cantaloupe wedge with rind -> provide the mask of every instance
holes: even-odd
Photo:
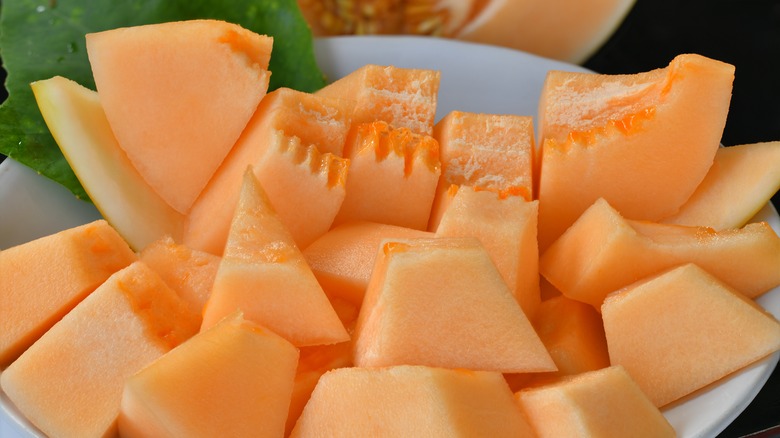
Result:
[[[118,423],[120,435],[126,437],[191,437],[240,436],[273,437],[282,436],[293,387],[293,381],[298,360],[298,350],[287,341],[269,330],[247,321],[238,313],[227,317],[211,328],[198,334],[128,378],[124,386]]]
[[[4,392],[26,418],[48,436],[76,437],[116,435],[116,425],[125,379],[197,333],[199,320],[159,276],[142,262],[135,262],[111,276],[105,282],[67,314],[1,374],[0,381]]]
[[[387,241],[381,246],[356,326],[354,357],[356,366],[388,366],[405,364],[506,372],[552,371],[556,369],[547,351],[484,248],[475,237],[441,237],[430,239],[414,239],[403,241]]]
[[[203,324],[200,330],[205,330],[236,311],[241,311],[247,319],[268,328],[298,346],[329,344],[346,341],[350,338],[291,236],[274,210],[263,188],[249,167],[245,173],[239,201],[231,227],[227,245],[218,269],[210,297],[203,312]]]
[[[656,406],[663,406],[697,390],[780,349],[780,323],[753,301],[724,284],[703,269],[693,264],[685,264],[631,285],[607,297],[602,306],[602,313],[611,363],[623,366]]]
[[[31,86],[39,108],[50,131],[66,159],[93,202],[102,215],[127,241],[136,252],[165,235],[181,240],[184,217],[166,203],[138,172],[119,145],[109,124],[97,93],[65,78],[57,76],[49,79],[33,82]]]
[[[216,20],[190,20],[114,29],[86,35],[87,52],[100,99],[117,140],[141,175],[177,212],[186,213],[240,135],[267,90],[270,73],[267,69],[273,42],[271,37],[256,34],[237,25]]]
[[[540,214],[540,248],[545,249],[598,198],[604,198],[629,219],[658,220],[677,212],[704,178],[712,163],[720,141],[728,111],[734,76],[734,66],[697,55],[680,55],[672,60],[668,67],[634,75],[607,75],[553,71],[548,74],[539,103],[539,121],[542,145],[539,188]]]
[[[286,88],[280,88],[270,93],[264,98],[243,134],[192,207],[186,221],[183,241],[190,247],[218,255],[222,254],[246,167],[252,164],[256,176],[264,186],[275,208],[290,231],[299,247],[303,248],[329,229],[344,199],[348,161],[340,158],[350,124],[348,116],[340,110],[337,101]]]
[[[661,222],[692,226],[707,226],[718,230],[742,227],[768,203],[774,194],[780,190],[780,142],[765,142],[726,147],[720,148],[716,154],[713,164],[701,184],[677,213],[665,218]]]
[[[752,223],[742,228],[718,231],[705,227],[695,227],[626,220],[603,199],[593,204],[540,258],[540,273],[567,297],[588,303],[599,309],[604,298],[610,293],[645,277],[683,263],[697,263],[725,283],[749,297],[754,298],[780,284],[780,238],[766,222]]]
[[[417,366],[398,366],[383,368],[345,368],[329,372],[322,377],[290,437],[359,436],[386,437],[417,436],[435,437],[502,436],[528,437],[535,436],[526,419],[514,403],[512,394],[499,374],[485,371],[457,370]]]

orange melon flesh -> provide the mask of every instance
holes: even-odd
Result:
[[[334,225],[360,220],[377,222],[422,230],[426,230],[437,182],[441,171],[438,144],[431,136],[416,134],[407,128],[393,128],[387,122],[378,121],[352,125],[345,149],[345,157],[350,160],[349,171],[345,189],[346,194],[340,209],[333,221]]]
[[[298,350],[291,344],[271,331],[243,319],[239,313],[226,318],[207,330],[198,334],[127,379],[122,396],[118,427],[121,436],[134,437],[194,437],[237,436],[276,437],[282,436],[293,387],[293,381],[298,359]]]
[[[567,297],[588,303],[598,309],[607,294],[648,276],[683,263],[693,262],[703,267],[722,281],[753,299],[780,284],[780,239],[766,222],[749,224],[741,229],[731,229],[718,232],[706,227],[693,227],[626,220],[604,200],[599,200],[584,213],[571,228],[540,257],[540,273]]]
[[[117,232],[103,219],[88,224],[69,229],[23,244],[0,251],[0,362],[0,368],[5,368],[61,318],[115,272],[136,261],[136,256]]]
[[[242,311],[247,319],[268,328],[297,346],[328,344],[346,341],[350,338],[291,236],[273,209],[262,187],[249,167],[246,172],[239,201],[224,254],[219,266],[210,297],[203,312],[203,331],[238,310]]]
[[[155,271],[163,280],[189,307],[194,314],[200,315],[209,297],[220,261],[220,257],[207,253],[191,249],[184,245],[176,243],[169,237],[164,237],[143,249],[139,254],[139,259]]]
[[[452,111],[435,124],[433,134],[439,143],[440,159],[442,168],[428,229],[435,230],[446,205],[446,193],[451,185],[465,185],[522,195],[529,201],[533,196],[534,128],[532,118],[526,116],[487,114],[458,111]]]
[[[4,392],[26,418],[48,436],[70,437],[111,436],[116,434],[116,422],[125,379],[197,332],[197,319],[171,289],[149,268],[141,262],[135,262],[114,274],[48,331],[1,374],[0,383]]]
[[[610,437],[676,437],[676,432],[660,411],[648,398],[622,366],[611,366],[605,368],[576,375],[557,383],[521,391],[515,394],[518,403],[527,416],[530,423],[540,438],[551,437]]]
[[[399,366],[384,368],[343,368],[329,372],[322,377],[290,437],[318,436],[361,436],[384,437],[416,436],[437,437],[470,436],[503,436],[532,437],[533,432],[513,401],[512,393],[498,373],[479,371],[443,369],[419,366]]]
[[[440,72],[435,70],[401,68],[393,66],[383,66],[370,64],[362,67],[318,90],[315,94],[324,97],[345,99],[345,108],[352,113],[352,124],[367,123],[381,120],[396,128],[407,128],[416,133],[426,135],[432,134],[435,117],[440,79]]]
[[[399,226],[367,221],[354,221],[334,227],[302,251],[304,257],[321,286],[329,297],[339,297],[360,306],[373,270],[378,249],[383,239],[402,239],[424,237],[434,237],[432,233]]]
[[[678,212],[672,216],[664,218],[661,222],[692,226],[706,226],[719,230],[744,226],[780,189],[780,142],[766,142],[719,148],[712,166],[700,185]]]
[[[142,176],[176,211],[186,213],[240,135],[267,90],[270,73],[267,69],[273,42],[272,38],[259,35],[233,24],[215,20],[191,20],[122,28],[87,34],[86,41],[88,55],[100,99],[116,138]]]
[[[49,79],[33,82],[31,86],[39,109],[49,129],[63,154],[90,198],[102,215],[123,237],[134,250],[138,251],[155,240],[167,234],[176,239],[181,239],[184,220],[183,215],[171,208],[140,175],[119,145],[109,124],[97,93],[63,77],[56,76]]]
[[[476,238],[441,237],[432,239],[413,239],[405,241],[386,241],[381,247],[356,326],[354,356],[356,366],[422,365],[439,367],[508,372],[553,371],[555,366],[547,351],[484,248]]]
[[[266,188],[273,204],[301,249],[329,229],[345,195],[344,188],[348,162],[336,156],[342,152],[349,127],[349,119],[333,100],[286,88],[280,88],[270,93],[263,99],[245,131],[196,202],[187,217],[183,242],[193,248],[218,255],[222,254],[239,194],[243,175],[248,165],[254,166],[256,176]]]
[[[545,249],[597,199],[604,198],[627,217],[633,219],[658,220],[677,212],[701,182],[712,164],[724,127],[730,99],[734,74],[734,66],[697,55],[680,55],[672,60],[667,68],[633,75],[604,75],[555,71],[548,74],[539,103],[539,121],[542,143],[539,189],[540,213],[540,248]]]
[[[444,214],[436,232],[436,237],[476,237],[486,249],[495,265],[524,312],[529,318],[533,318],[541,301],[540,295],[538,262],[539,258],[536,233],[537,227],[538,201],[527,201],[521,196],[501,196],[490,190],[481,190],[466,186],[461,186]]]
[[[656,406],[663,406],[697,390],[780,349],[780,323],[754,302],[730,288],[696,265],[686,264],[632,285],[609,296],[601,307],[611,363],[623,366]]]

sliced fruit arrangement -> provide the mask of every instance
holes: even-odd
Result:
[[[696,55],[680,55],[665,69],[625,76],[551,72],[542,93],[538,137],[531,116],[452,112],[434,124],[440,72],[369,65],[313,94],[282,88],[267,94],[262,83],[254,90],[261,98],[241,96],[233,130],[206,116],[204,124],[224,142],[197,141],[185,152],[165,148],[169,132],[142,146],[127,146],[126,135],[156,136],[145,125],[111,115],[111,97],[144,94],[132,71],[161,70],[178,86],[202,86],[176,55],[134,61],[129,71],[106,79],[96,93],[60,76],[32,84],[40,107],[53,134],[106,219],[0,251],[0,386],[26,419],[50,436],[209,436],[262,430],[272,436],[402,435],[423,429],[427,436],[471,435],[548,436],[595,434],[673,436],[664,408],[780,350],[780,322],[753,300],[780,286],[780,239],[775,226],[749,220],[780,187],[776,142],[719,149],[734,67]],[[174,53],[184,40],[207,38],[210,56],[228,59],[226,77],[251,71],[265,78],[270,40],[218,22],[199,21],[124,29],[87,37],[100,45],[95,68],[118,68],[109,61],[147,41],[157,54]],[[205,162],[185,183],[179,171],[164,172],[174,159]],[[136,163],[144,154],[161,148],[155,177]],[[171,98],[160,98],[151,114],[163,114]],[[171,127],[177,131],[193,124],[178,116]],[[148,96],[128,103],[128,108],[142,108]],[[191,101],[194,114],[206,103]],[[233,116],[228,105],[216,112]]]

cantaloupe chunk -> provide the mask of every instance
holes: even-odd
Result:
[[[626,220],[602,198],[595,203],[540,257],[540,273],[567,297],[588,303],[598,309],[607,294],[645,277],[686,262],[695,262],[732,287],[752,298],[756,297],[780,284],[780,239],[766,222],[749,224],[743,228],[718,231],[705,227],[693,227]]]
[[[160,195],[177,211],[185,214],[240,135],[267,90],[270,73],[267,69],[273,42],[272,38],[256,34],[237,25],[215,20],[192,20],[113,29],[86,35],[86,46],[100,100],[117,140],[139,172]]]
[[[105,219],[118,231],[134,250],[138,251],[155,240],[167,234],[180,240],[185,218],[166,203],[138,172],[119,145],[109,124],[97,93],[63,77],[57,76],[49,79],[33,82],[31,86],[39,109],[49,129],[63,154],[90,198]]]
[[[401,68],[393,66],[385,66],[369,64],[362,67],[318,90],[316,94],[320,96],[345,99],[346,108],[351,112],[353,124],[368,123],[379,120],[386,122],[395,128],[407,128],[418,134],[431,135],[433,130],[440,80],[440,72],[436,70]]]
[[[125,379],[197,332],[197,319],[171,289],[149,268],[142,262],[135,262],[113,275],[58,322],[2,373],[0,383],[4,392],[26,418],[48,436],[68,437],[111,436],[116,435],[116,423]]]
[[[321,437],[344,436],[398,437],[407,436],[445,437],[494,436],[530,437],[534,435],[526,420],[513,401],[512,394],[499,374],[485,371],[455,370],[415,366],[399,366],[386,368],[343,368],[329,372],[321,378],[290,437]]]
[[[273,209],[262,187],[255,177],[252,168],[247,168],[241,193],[225,251],[219,266],[210,297],[204,310],[202,330],[206,329],[238,310],[242,311],[247,319],[266,327],[298,346],[336,343],[346,341],[350,338],[291,236]]]
[[[703,387],[780,349],[780,323],[753,301],[733,290],[699,267],[693,264],[686,264],[632,285],[607,297],[602,307],[602,314],[611,363],[623,366],[656,406],[663,406]]]
[[[238,313],[224,319],[209,329],[196,335],[127,379],[123,391],[118,426],[120,435],[126,437],[203,437],[230,436],[281,437],[283,433],[293,387],[293,381],[298,360],[298,350],[287,341],[269,330],[243,319],[242,314]]]
[[[676,436],[676,432],[659,410],[649,399],[622,366],[612,366],[598,370],[586,372],[568,378],[557,383],[516,392],[516,399],[539,437],[643,437],[652,438]]]
[[[661,222],[692,226],[706,226],[719,230],[744,226],[780,189],[780,142],[765,142],[720,148],[716,154],[713,164],[701,184],[677,213],[665,218]]]
[[[342,153],[350,123],[347,116],[333,100],[286,88],[280,88],[270,93],[264,98],[243,134],[188,213],[184,235],[184,243],[193,248],[221,255],[224,247],[239,194],[243,175],[248,165],[253,165],[256,176],[264,186],[275,208],[300,248],[304,248],[316,238],[328,230],[345,196],[345,182],[348,162],[335,155]]]
[[[5,368],[46,331],[115,272],[127,266],[136,260],[136,256],[117,232],[103,219],[88,224],[69,229],[23,244],[0,251],[0,344],[0,368]]]
[[[505,375],[513,391],[528,387],[535,387],[558,381],[566,376],[570,376],[607,367],[610,365],[603,325],[600,314],[591,306],[562,296],[558,296],[542,302],[532,322],[537,333],[547,349],[556,365],[558,371],[543,373],[511,374]]]
[[[532,118],[526,116],[490,114],[452,111],[435,124],[433,134],[439,143],[440,159],[442,168],[428,228],[434,232],[446,205],[447,191],[451,185],[465,185],[521,195],[530,200],[533,196],[534,131]]]
[[[466,186],[461,186],[448,206],[436,231],[436,237],[476,237],[486,249],[499,272],[527,316],[532,319],[541,302],[539,284],[537,232],[538,201],[527,201],[522,196],[500,195],[491,190],[481,190]]]
[[[548,73],[539,103],[539,121],[542,145],[539,191],[540,211],[540,248],[545,249],[588,207],[599,198],[604,198],[629,219],[659,220],[677,212],[704,178],[718,149],[728,110],[734,76],[734,66],[697,55],[686,54],[674,58],[667,68],[631,75],[608,75],[555,71]]]
[[[155,271],[169,287],[173,289],[190,308],[193,313],[200,315],[209,297],[220,261],[220,257],[204,252],[191,249],[185,245],[176,243],[169,237],[164,237],[144,248],[139,254],[140,260]]]
[[[555,366],[547,351],[484,248],[476,238],[441,237],[432,239],[414,239],[403,241],[386,241],[381,247],[361,309],[354,337],[355,341],[354,359],[357,366],[385,366],[405,364],[506,372],[553,371]]]
[[[361,220],[377,222],[422,230],[426,230],[437,183],[441,170],[437,141],[430,136],[417,134],[406,128],[394,128],[384,121],[352,125],[345,147],[345,157],[350,160],[349,171],[345,189],[346,194],[340,209],[333,222],[334,225]]]
[[[361,304],[374,267],[376,256],[381,243],[385,239],[402,239],[428,237],[435,237],[432,233],[415,229],[368,221],[353,221],[334,227],[307,247],[302,252],[306,261],[328,297],[341,297],[359,306]]]

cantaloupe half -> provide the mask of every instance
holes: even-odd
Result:
[[[376,222],[362,221],[353,221],[334,227],[302,251],[304,257],[321,286],[329,297],[340,297],[360,307],[371,276],[380,244],[385,239],[400,239],[434,237],[430,232]]]
[[[693,264],[686,264],[632,285],[609,296],[601,307],[611,363],[623,366],[656,406],[663,406],[697,390],[780,349],[780,323],[754,302],[725,285],[703,269]]]
[[[243,176],[247,166],[252,164],[256,176],[262,183],[275,209],[292,234],[298,246],[302,249],[329,229],[345,195],[345,185],[348,162],[338,156],[342,153],[350,123],[348,115],[340,109],[336,100],[316,96],[287,88],[280,88],[270,93],[263,99],[245,131],[197,200],[187,217],[183,241],[190,247],[218,255],[222,254],[240,190]]]
[[[384,242],[380,249],[375,268],[362,305],[355,332],[354,358],[356,366],[424,365],[437,367],[508,372],[552,371],[556,369],[547,351],[484,248],[476,238],[440,237],[432,239],[416,239]]]
[[[136,256],[117,232],[102,219],[94,222],[66,230],[0,251],[0,336],[0,368],[5,368],[52,326],[115,272],[129,265],[136,260]]]
[[[371,221],[421,230],[426,230],[437,183],[441,172],[438,143],[433,137],[416,133],[407,128],[396,128],[383,121],[353,124],[345,146],[345,155],[350,161],[344,199],[332,224],[337,225],[353,221]]]
[[[541,302],[539,284],[537,229],[538,201],[528,201],[521,196],[501,195],[491,190],[482,190],[467,186],[460,186],[444,213],[435,234],[438,237],[476,237],[486,249],[505,282],[527,316],[532,319]]]
[[[522,410],[540,438],[572,437],[577,436],[586,437],[676,437],[677,433],[659,410],[626,371],[623,367],[618,365],[579,374],[563,380],[557,383],[516,392],[516,398]]]
[[[210,297],[203,312],[203,331],[236,311],[242,311],[246,319],[268,328],[297,346],[329,344],[350,340],[349,336],[290,234],[279,219],[262,187],[255,177],[252,170],[248,168],[245,173],[241,193],[225,251],[219,266]]]
[[[186,213],[240,135],[267,90],[270,73],[267,69],[273,42],[272,38],[256,34],[237,25],[216,20],[189,20],[114,29],[86,35],[86,46],[100,100],[118,142],[139,172],[161,197],[180,213]]]
[[[416,133],[427,135],[432,134],[435,119],[441,74],[438,70],[414,69],[368,64],[329,84],[316,92],[318,96],[346,99],[344,109],[351,113],[353,123],[370,123],[378,120],[386,122],[396,128],[407,128]]]
[[[139,254],[139,259],[155,271],[172,290],[188,305],[192,312],[200,316],[201,312],[209,297],[220,261],[220,257],[205,252],[194,250],[182,244],[176,243],[171,237],[164,237],[144,248]]]
[[[780,284],[780,238],[766,222],[752,223],[742,228],[718,231],[705,227],[694,227],[627,220],[602,199],[593,204],[540,258],[540,273],[567,297],[588,303],[598,309],[607,294],[648,276],[683,263],[696,263],[727,284],[749,297],[754,298]]]
[[[409,436],[444,437],[496,436],[530,437],[534,435],[525,418],[515,404],[511,392],[499,373],[480,371],[444,369],[420,366],[399,366],[384,368],[343,368],[329,372],[321,378],[290,437],[325,437],[329,436],[380,437],[405,437]]]
[[[124,437],[201,437],[232,436],[280,437],[283,433],[293,387],[293,382],[299,354],[294,346],[273,332],[244,319],[241,313],[227,317],[209,329],[196,335],[127,379],[123,389],[118,426],[119,434]]]
[[[539,122],[542,144],[539,188],[540,214],[540,248],[545,249],[588,207],[599,198],[604,198],[629,219],[659,220],[677,212],[705,177],[718,149],[729,106],[734,76],[734,66],[698,55],[685,54],[675,57],[666,68],[630,75],[609,75],[555,71],[549,72],[542,90],[539,106]]]
[[[433,135],[439,143],[440,159],[442,168],[429,223],[429,229],[434,232],[449,199],[446,192],[453,185],[465,185],[521,195],[529,200],[533,198],[533,168],[535,148],[533,122],[531,117],[524,116],[475,113],[458,111],[451,111],[435,124]]]
[[[31,86],[39,109],[49,129],[63,154],[89,196],[102,215],[127,241],[136,252],[165,234],[177,239],[181,239],[184,217],[166,203],[138,172],[119,145],[109,124],[97,93],[63,77],[57,76],[49,79],[33,82]]]
[[[780,189],[780,142],[766,142],[720,148],[716,154],[713,164],[701,184],[677,213],[665,218],[661,222],[692,226],[706,226],[719,230],[744,226]]]
[[[67,437],[116,436],[116,424],[125,379],[196,333],[198,328],[197,319],[171,289],[166,286],[162,279],[142,262],[135,262],[114,274],[41,337],[0,375],[0,383],[4,392],[24,417],[48,436]]]

